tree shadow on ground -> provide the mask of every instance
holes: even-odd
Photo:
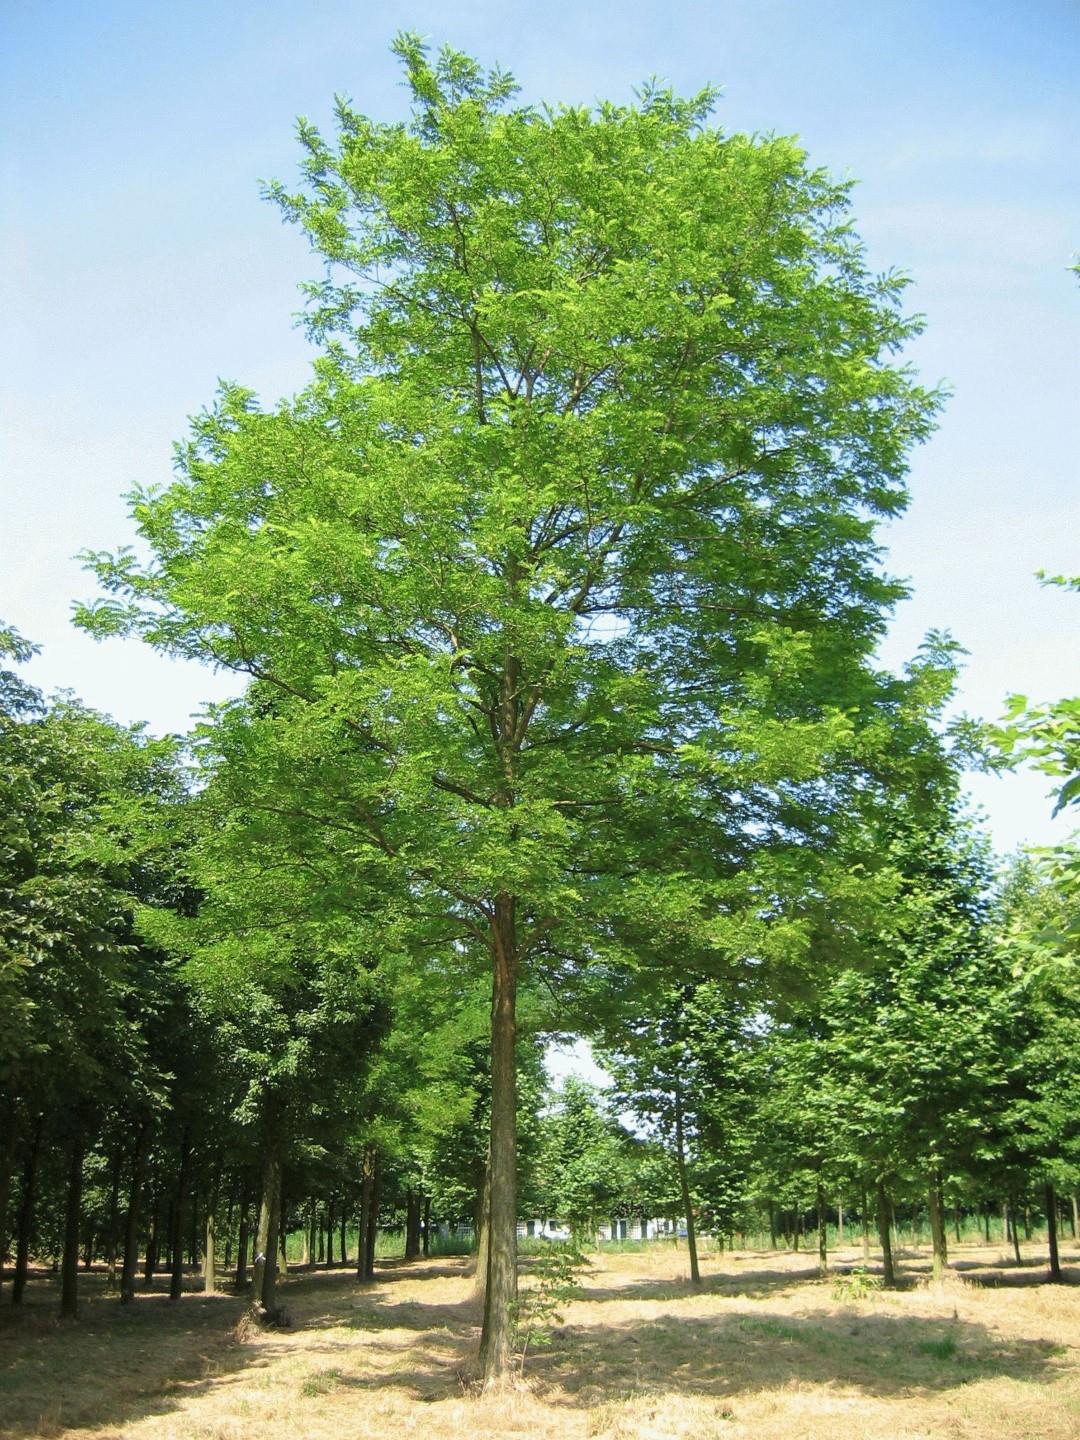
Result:
[[[1049,1268],[1047,1261],[1025,1261],[1017,1268],[1015,1261],[991,1267],[981,1262],[958,1260],[949,1264],[949,1271],[961,1277],[967,1283],[992,1288],[1030,1288],[1049,1284]],[[1062,1264],[1062,1284],[1070,1286],[1080,1284],[1080,1267],[1070,1267]]]
[[[806,1268],[777,1270],[748,1270],[735,1273],[704,1274],[700,1286],[694,1286],[688,1278],[674,1280],[670,1277],[659,1279],[647,1276],[611,1286],[591,1284],[587,1275],[582,1284],[582,1298],[596,1302],[638,1300],[673,1300],[696,1294],[708,1294],[757,1296],[781,1293],[820,1278],[815,1264]]]
[[[881,1399],[948,1390],[996,1375],[1034,1383],[1059,1368],[1060,1347],[1045,1340],[1004,1338],[982,1323],[954,1318],[882,1314],[850,1305],[798,1316],[771,1310],[764,1304],[725,1309],[712,1317],[670,1315],[559,1325],[549,1348],[531,1354],[526,1373],[548,1403],[587,1408],[642,1392],[676,1392],[701,1399],[733,1397],[798,1383],[848,1389]],[[391,1293],[368,1291],[343,1323],[373,1333],[372,1365],[364,1375],[334,1376],[334,1387],[361,1391],[392,1387],[426,1404],[458,1395],[475,1377],[480,1310],[476,1301],[434,1305],[421,1300],[396,1301]],[[600,1296],[632,1304],[643,1298],[683,1298],[708,1292],[688,1286],[626,1284],[618,1288],[582,1291],[581,1304],[590,1305]],[[712,1288],[749,1301],[744,1275]],[[784,1289],[806,1276],[773,1273]],[[402,1341],[386,1333],[396,1329],[412,1333]],[[330,1356],[338,1347],[329,1339],[321,1349]]]
[[[714,1317],[659,1317],[653,1320],[567,1328],[554,1347],[532,1362],[533,1377],[542,1381],[552,1401],[589,1406],[640,1389],[668,1389],[699,1397],[730,1397],[798,1382],[848,1388],[881,1398],[954,1388],[991,1375],[1030,1381],[1046,1376],[1061,1349],[1048,1341],[1005,1339],[980,1323],[915,1316],[892,1316],[853,1310],[813,1317],[730,1310]]]
[[[80,1276],[80,1319],[61,1322],[57,1312],[57,1287],[50,1276],[32,1279],[23,1307],[3,1306],[0,1334],[0,1437],[61,1435],[79,1426],[109,1426],[179,1409],[187,1397],[212,1386],[221,1375],[258,1363],[260,1358],[237,1341],[234,1330],[245,1309],[245,1299],[222,1293],[186,1293],[174,1303],[163,1290],[139,1290],[133,1305],[121,1306],[115,1296],[105,1294],[104,1277]]]
[[[11,1439],[62,1434],[78,1427],[126,1427],[145,1417],[180,1412],[189,1401],[222,1386],[223,1398],[238,1372],[274,1367],[291,1350],[316,1366],[299,1380],[299,1395],[391,1389],[420,1404],[460,1397],[476,1380],[481,1304],[450,1283],[442,1293],[422,1287],[420,1299],[398,1285],[407,1279],[463,1280],[462,1267],[419,1263],[382,1265],[375,1285],[359,1287],[347,1272],[291,1272],[281,1286],[281,1300],[294,1319],[292,1331],[256,1333],[249,1345],[234,1338],[246,1302],[240,1296],[188,1294],[176,1305],[161,1294],[143,1295],[129,1308],[100,1293],[89,1297],[82,1322],[65,1326],[52,1318],[56,1287],[41,1286],[24,1324],[6,1324],[0,1344],[0,1434]],[[545,1402],[579,1410],[645,1393],[676,1394],[707,1402],[805,1383],[881,1398],[941,1392],[995,1375],[1033,1383],[1061,1371],[1060,1349],[1046,1340],[1006,1338],[974,1320],[888,1313],[855,1304],[837,1305],[824,1286],[807,1286],[805,1310],[793,1315],[769,1304],[771,1294],[798,1288],[817,1271],[757,1270],[711,1276],[704,1290],[656,1280],[583,1290],[546,1348],[530,1354],[526,1375]],[[711,1314],[628,1314],[629,1308],[644,1299],[685,1299],[702,1293],[726,1301]],[[1009,1278],[1036,1284],[1044,1273],[1023,1271]]]

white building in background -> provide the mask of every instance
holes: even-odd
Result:
[[[676,1235],[676,1223],[669,1219],[650,1219],[645,1222],[645,1233],[642,1235],[642,1222],[638,1219],[619,1218],[603,1222],[598,1226],[597,1237],[600,1242],[649,1240]],[[550,1219],[531,1219],[518,1222],[517,1231],[519,1239],[536,1238],[563,1241],[571,1239],[571,1227],[564,1222]],[[681,1221],[678,1226],[678,1234],[685,1235],[685,1225]]]

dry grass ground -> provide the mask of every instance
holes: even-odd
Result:
[[[315,1440],[419,1436],[426,1440],[519,1436],[545,1440],[890,1440],[1078,1440],[1080,1429],[1080,1267],[1069,1271],[1072,1286],[1051,1287],[1036,1264],[1016,1270],[997,1249],[965,1247],[957,1253],[958,1272],[937,1290],[927,1285],[925,1258],[905,1260],[905,1290],[837,1301],[830,1281],[819,1282],[807,1256],[741,1252],[705,1260],[705,1287],[696,1293],[687,1284],[685,1250],[601,1255],[548,1348],[531,1358],[522,1384],[502,1397],[477,1394],[474,1369],[479,1319],[464,1261],[384,1262],[374,1285],[360,1288],[346,1271],[291,1275],[281,1290],[293,1328],[236,1337],[243,1304],[234,1297],[187,1295],[175,1306],[159,1293],[143,1295],[126,1311],[95,1292],[92,1276],[81,1322],[63,1326],[53,1319],[55,1291],[41,1278],[22,1317],[0,1310],[0,1434],[7,1439],[66,1436],[86,1440]],[[838,1267],[860,1263],[857,1250],[833,1257]],[[1066,1263],[1080,1266],[1080,1254],[1067,1250]]]

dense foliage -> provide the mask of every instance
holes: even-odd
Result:
[[[209,1289],[225,1271],[272,1321],[282,1263],[349,1263],[371,1281],[379,1229],[400,1231],[404,1254],[476,1243],[488,1382],[510,1372],[518,1230],[684,1235],[698,1280],[697,1232],[800,1237],[812,1211],[824,1268],[832,1223],[874,1217],[889,1279],[896,1207],[926,1203],[938,1267],[947,1262],[946,1211],[1024,1213],[1037,1193],[1054,1235],[1059,1199],[1079,1186],[1075,856],[999,874],[957,800],[959,752],[944,732],[955,647],[936,635],[902,676],[880,670],[874,652],[901,588],[882,574],[873,526],[905,506],[904,467],[938,405],[895,357],[919,324],[902,313],[903,281],[869,274],[848,216],[848,194],[788,140],[723,135],[707,123],[712,100],[647,88],[633,107],[520,108],[508,77],[404,36],[397,43],[413,102],[406,124],[379,124],[340,102],[333,144],[302,121],[302,187],[269,191],[326,266],[308,292],[317,360],[307,389],[270,410],[233,385],[195,422],[170,486],[132,497],[145,550],[89,557],[106,593],[79,622],[242,674],[247,687],[181,743],[151,739],[0,672],[0,1264],[14,1251],[13,1301],[21,1301],[32,1257],[62,1265],[64,1312],[76,1313],[79,1253],[105,1260],[123,1302],[164,1266],[175,1299],[196,1263]],[[1036,757],[1077,801],[1076,702],[1029,711],[1018,701],[1000,743]],[[611,1095],[544,1079],[544,1046],[573,1035],[591,1038],[615,1082]],[[31,648],[5,630],[0,647],[17,665]]]

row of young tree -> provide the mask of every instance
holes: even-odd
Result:
[[[152,739],[5,676],[0,1029],[0,1217],[14,1211],[16,1291],[35,1243],[61,1255],[64,1312],[74,1312],[80,1244],[105,1255],[130,1299],[137,1265],[168,1263],[178,1294],[185,1260],[201,1248],[213,1273],[220,1223],[244,1266],[254,1228],[255,1295],[273,1316],[281,1234],[356,1222],[361,1274],[369,1274],[378,1217],[401,1205],[413,1250],[429,1200],[441,1218],[472,1215],[481,1238],[484,1377],[495,1385],[510,1373],[518,1230],[545,1147],[540,1055],[553,1037],[593,1036],[633,1110],[663,1137],[689,1230],[698,1209],[723,1230],[752,1172],[763,1202],[782,1206],[844,1189],[884,1196],[921,1174],[938,1208],[960,1183],[1019,1195],[1021,1184],[1071,1181],[1069,1073],[1059,1052],[1074,1010],[1068,947],[1044,938],[1042,882],[1016,879],[1007,901],[987,893],[986,861],[957,818],[956,771],[972,736],[942,727],[955,663],[950,642],[934,636],[902,676],[883,671],[874,654],[901,586],[882,574],[874,523],[903,509],[906,460],[939,405],[894,356],[920,324],[902,312],[903,278],[870,274],[848,215],[848,194],[785,139],[723,135],[708,124],[712,93],[685,100],[648,86],[632,107],[516,106],[509,77],[403,35],[396,44],[413,100],[408,124],[378,123],[339,101],[336,145],[302,121],[303,185],[269,193],[326,264],[307,317],[318,355],[309,387],[272,411],[230,384],[177,451],[174,483],[132,497],[144,549],[88,556],[106,594],[76,617],[94,635],[136,634],[161,652],[234,672],[245,686],[180,742]],[[1010,735],[1052,760],[1019,709]]]

